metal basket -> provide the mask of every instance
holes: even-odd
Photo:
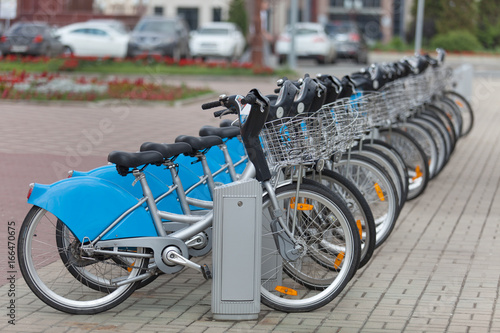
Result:
[[[335,149],[335,139],[333,134],[336,130],[334,121],[331,112],[325,112],[322,108],[314,113],[307,116],[301,115],[293,117],[285,117],[266,123],[260,134],[260,138],[269,164],[274,167],[277,166],[286,166],[306,164],[311,164],[322,158],[327,158],[332,155]]]
[[[334,122],[335,128],[335,132],[330,133],[331,139],[331,144],[333,145],[334,151],[345,151],[355,139],[359,138],[368,130],[368,120],[366,116],[362,117],[361,113],[367,108],[367,100],[363,97],[359,97],[355,98],[344,98],[323,106],[321,110],[326,113],[330,113],[330,117],[324,119],[329,119]]]

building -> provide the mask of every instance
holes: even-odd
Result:
[[[140,15],[183,16],[186,20],[192,30],[197,28],[202,24],[215,21],[223,21],[228,19],[229,0],[95,0],[97,6],[104,14],[111,15]]]
[[[410,9],[414,0],[318,0],[318,18],[319,21],[352,20],[357,22],[363,30],[366,37],[372,41],[381,40],[385,43],[389,42],[394,36],[398,36],[404,39],[405,35],[406,25],[410,17]],[[305,0],[307,2],[316,0]]]
[[[108,18],[119,19],[129,26],[133,27],[140,17],[134,14],[128,15],[119,14],[115,15],[107,15],[95,10],[93,0],[17,0],[17,13],[16,18],[11,22],[22,21],[39,21],[46,22],[53,25],[62,26],[72,23],[86,21],[95,18]]]

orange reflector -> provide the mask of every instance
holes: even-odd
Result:
[[[430,166],[432,161],[430,160],[432,159],[429,159],[428,164]]]
[[[459,107],[463,107],[463,105],[459,100],[455,100],[455,102]]]
[[[381,201],[385,201],[385,198],[382,190],[379,184],[375,182],[374,187],[378,196]]]
[[[337,256],[334,263],[334,268],[336,269],[340,268],[340,266],[344,258],[345,254],[344,252],[340,252]]]
[[[356,223],[357,225],[360,238],[361,240],[362,238],[362,227],[361,220],[357,220]]]
[[[306,211],[312,210],[313,209],[313,205],[304,203],[298,203],[297,206],[297,210]],[[295,197],[292,197],[290,205],[291,209],[295,209]],[[306,200],[305,198],[304,200]]]
[[[131,268],[135,265],[135,263],[134,261],[131,265],[132,267],[128,267],[127,270],[129,272],[131,272],[133,268]]]
[[[277,291],[284,294],[293,296],[297,296],[297,294],[298,294],[296,290],[282,286],[276,286],[275,289]]]
[[[421,171],[419,166],[417,165],[415,169],[415,173],[416,173],[415,177],[412,178],[412,180],[415,180],[421,177],[422,177],[423,173]]]

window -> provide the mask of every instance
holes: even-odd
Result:
[[[178,8],[177,9],[177,14],[181,17],[187,22],[190,29],[195,31],[198,27],[198,18],[199,16],[198,12],[198,8],[180,7]]]
[[[154,9],[154,15],[163,16],[164,12],[164,8],[161,6],[155,6]]]
[[[82,34],[90,34],[90,33],[89,29],[83,28],[81,29],[77,29],[72,31],[71,33]]]
[[[372,8],[377,8],[381,6],[381,1],[379,0],[363,0],[363,7]]]
[[[103,31],[105,30],[95,29],[91,29],[93,35],[104,37],[104,36],[108,36],[107,32]]]
[[[330,0],[330,6],[333,7],[344,7],[344,0]]]
[[[213,15],[212,21],[215,22],[221,22],[222,20],[222,8],[220,7],[214,7],[212,10],[212,17]]]

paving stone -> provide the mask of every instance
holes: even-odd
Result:
[[[123,304],[102,314],[91,316],[71,316],[52,309],[36,298],[23,282],[19,272],[16,284],[17,324],[14,328],[0,321],[0,332],[135,332],[270,332],[441,332],[500,332],[499,279],[500,263],[497,259],[500,248],[500,172],[500,130],[498,132],[500,96],[491,94],[476,106],[475,128],[468,136],[458,141],[452,158],[438,177],[431,181],[422,196],[405,204],[392,235],[375,253],[371,262],[356,274],[345,290],[330,304],[312,313],[286,314],[262,306],[261,315],[257,321],[227,322],[213,321],[210,309],[212,283],[203,280],[196,272],[187,270],[172,276],[161,276],[150,285],[136,292]],[[200,125],[219,123],[210,114],[201,112],[198,105],[149,107],[139,105],[104,107],[81,105],[68,107],[1,102],[3,122],[0,126],[0,158],[5,171],[0,177],[6,191],[0,192],[0,215],[2,222],[15,221],[18,233],[22,221],[29,208],[25,201],[28,184],[32,182],[51,183],[66,176],[55,168],[55,161],[67,169],[88,170],[105,164],[107,153],[112,150],[136,150],[143,141],[169,142],[181,133],[195,135]],[[261,85],[271,92],[275,82],[257,80],[246,82],[215,81],[209,84],[221,91]],[[95,134],[101,122],[109,120],[114,129],[96,138],[96,145],[89,140],[89,133]],[[0,307],[4,308],[8,299],[5,285],[5,266],[0,266]],[[70,166],[69,152],[78,150],[85,152],[77,162]],[[211,264],[211,256],[198,259]],[[4,244],[5,233],[0,233],[0,244]],[[0,248],[0,257],[5,258],[5,248]],[[493,83],[500,84],[500,80],[494,78]]]

